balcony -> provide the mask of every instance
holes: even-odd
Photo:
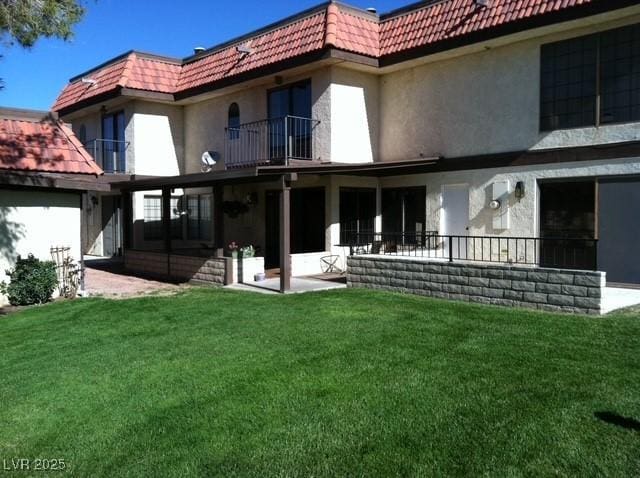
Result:
[[[286,116],[278,118],[263,120],[232,127],[225,128],[225,165],[227,169],[231,169],[264,165],[288,165],[295,160],[309,161],[314,159],[313,147],[316,128],[321,121],[308,118],[292,116]]]
[[[129,173],[126,157],[126,152],[129,146],[129,142],[124,141],[101,139],[95,139],[84,144],[85,148],[93,157],[96,162],[103,170],[106,174],[125,174]]]

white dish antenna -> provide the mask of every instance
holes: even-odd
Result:
[[[219,153],[215,151],[205,151],[201,157],[201,170],[203,173],[207,173],[211,171],[214,167],[219,159]]]

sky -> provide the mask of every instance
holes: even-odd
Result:
[[[132,49],[174,57],[182,58],[191,55],[195,46],[211,47],[321,3],[323,0],[224,0],[82,0],[87,13],[74,29],[75,35],[71,41],[40,39],[32,49],[24,49],[18,46],[0,46],[0,77],[4,82],[4,88],[0,92],[0,106],[47,110],[51,107],[57,96],[69,79],[107,60]],[[411,0],[348,0],[344,2],[359,7],[375,7],[381,13],[409,4]]]

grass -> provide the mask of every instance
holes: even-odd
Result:
[[[640,313],[598,318],[557,315],[439,301],[401,295],[352,290],[281,297],[194,288],[173,297],[156,297],[117,301],[90,299],[35,308],[0,319],[0,462],[17,458],[64,458],[68,472],[80,476],[463,476],[638,476],[640,468]]]

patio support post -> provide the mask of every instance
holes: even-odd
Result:
[[[280,292],[283,293],[290,290],[291,274],[290,239],[290,192],[291,188],[290,183],[284,175],[282,178],[282,186],[280,194]]]
[[[162,224],[164,244],[165,253],[170,254],[171,252],[171,212],[170,208],[171,200],[171,190],[168,188],[162,188]]]

